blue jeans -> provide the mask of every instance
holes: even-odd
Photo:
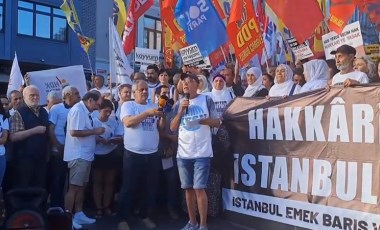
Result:
[[[196,189],[203,189],[207,188],[207,184],[210,171],[210,158],[205,158],[187,159],[177,158],[177,162],[178,168],[181,184],[181,188],[183,189],[187,189],[191,188]]]
[[[140,191],[143,192],[141,205],[139,214],[140,218],[144,218],[148,217],[148,211],[155,206],[161,166],[161,158],[158,153],[146,154],[138,154],[124,149],[122,181],[122,185],[120,193],[119,208],[119,212],[122,218],[127,221],[130,217],[133,206],[135,204]]]
[[[2,187],[2,184],[6,168],[6,159],[5,155],[0,155],[0,187]]]

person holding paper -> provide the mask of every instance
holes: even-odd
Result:
[[[100,218],[103,214],[108,215],[112,215],[112,210],[111,208],[114,192],[117,169],[122,168],[117,155],[117,144],[122,143],[123,139],[123,126],[115,119],[110,117],[113,110],[113,103],[109,100],[103,100],[99,108],[99,116],[94,119],[94,127],[103,127],[105,131],[103,134],[96,136],[96,144],[94,161],[92,165],[93,171],[93,195],[97,211],[96,216]]]

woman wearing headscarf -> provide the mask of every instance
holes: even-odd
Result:
[[[248,85],[243,96],[244,97],[264,97],[268,95],[268,90],[263,86],[262,81],[263,83],[262,76],[262,72],[260,68],[255,67],[251,67],[246,73],[246,77]]]
[[[304,74],[306,81],[306,83],[304,84],[299,92],[300,93],[311,91],[324,88],[328,85],[329,75],[329,68],[326,62],[327,61],[317,59],[316,60],[312,60],[303,64]]]
[[[301,87],[292,81],[293,73],[292,69],[287,65],[283,64],[281,64],[276,68],[274,84],[269,91],[269,97],[280,97],[291,96],[295,94],[299,91]]]
[[[219,74],[213,77],[213,83],[212,81],[213,88],[211,92],[207,93],[213,100],[215,105],[216,110],[218,113],[220,119],[227,105],[230,101],[234,99],[234,94],[229,91],[226,86],[226,81],[224,76]]]
[[[197,75],[197,76],[199,80],[198,91],[197,89],[198,94],[200,94],[210,92],[209,88],[208,87],[207,78],[203,75]]]

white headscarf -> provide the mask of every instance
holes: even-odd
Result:
[[[289,95],[294,84],[293,80],[292,82],[293,73],[292,69],[287,65],[283,64],[280,64],[276,69],[285,69],[285,81],[282,83],[278,83],[277,81],[277,77],[275,77],[274,82],[275,83],[271,88],[269,91],[269,96],[272,97],[276,97],[289,96]],[[293,93],[294,94],[299,91],[300,87],[301,86],[297,85]]]
[[[208,83],[207,78],[203,75],[197,75],[197,77],[201,78],[203,82],[204,86],[203,85],[203,89],[198,89],[197,92],[199,94],[210,92],[208,87]]]
[[[256,92],[260,91],[260,90],[265,87],[262,84],[262,72],[260,68],[255,67],[251,67],[246,73],[247,74],[252,74],[255,76],[256,80],[255,82],[247,87],[243,96],[244,97],[252,97]]]
[[[312,60],[303,64],[304,72],[306,72],[307,81],[302,87],[299,93],[307,92],[310,91],[318,89],[325,88],[326,87],[328,83],[329,73],[329,69],[327,63],[323,60],[315,59],[317,60]]]
[[[214,79],[213,84],[213,88],[211,92],[207,93],[213,100],[215,104],[218,115],[221,117],[224,111],[225,107],[234,97],[234,95],[230,93],[231,92],[227,89],[225,80],[221,77],[215,76]],[[221,79],[224,81],[224,85],[222,89],[220,90],[215,89],[214,83],[215,79]]]

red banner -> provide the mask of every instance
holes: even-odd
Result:
[[[259,26],[256,20],[256,17],[252,1],[248,0],[235,0],[232,5],[231,12],[227,27],[227,31],[231,42],[235,50],[236,57],[238,60],[240,65],[243,65],[251,60],[252,57],[263,50],[263,41],[261,35]]]
[[[125,27],[123,35],[123,45],[125,54],[130,54],[133,49],[134,49],[136,41],[136,31],[137,31],[135,22],[137,22],[140,16],[141,16],[154,4],[154,0],[147,0],[143,1],[139,0],[131,0],[130,2],[130,6],[128,10],[127,19],[125,23]]]

